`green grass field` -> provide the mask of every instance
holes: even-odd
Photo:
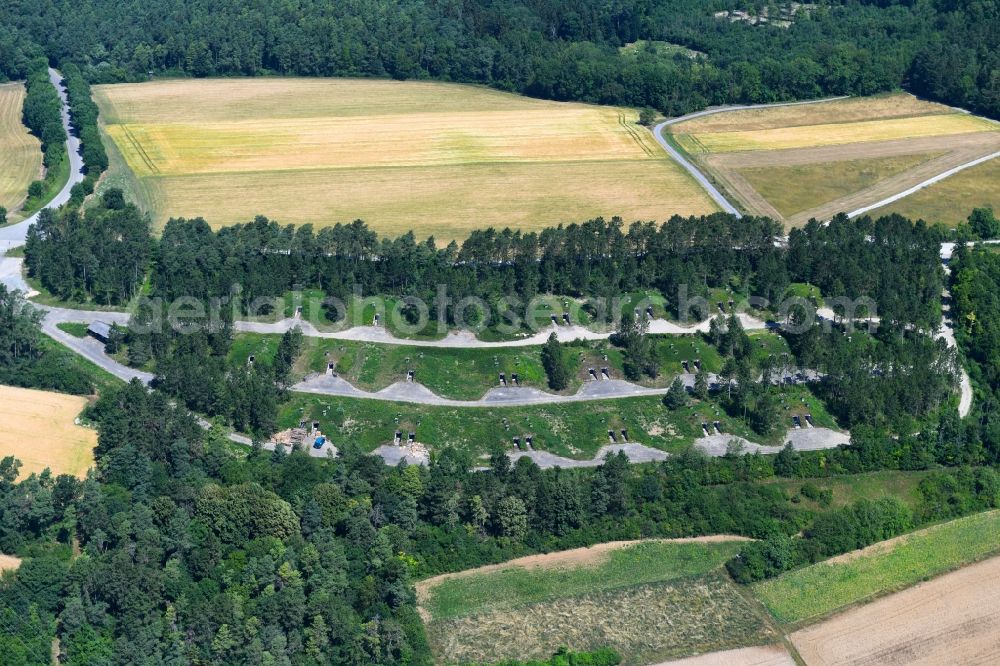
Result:
[[[57,328],[75,337],[82,338],[86,337],[88,328],[87,324],[75,322],[65,322],[57,324]]]
[[[918,508],[920,496],[917,490],[918,484],[930,472],[920,471],[897,471],[893,470],[861,474],[837,476],[812,479],[778,479],[771,482],[783,488],[789,496],[798,496],[799,505],[810,510],[819,511],[828,508],[800,494],[804,484],[811,483],[821,489],[829,489],[832,493],[832,499],[829,506],[833,508],[842,507],[862,499],[873,500],[885,497],[894,497],[913,509]]]
[[[896,213],[915,219],[923,219],[931,223],[940,222],[952,227],[966,220],[974,207],[991,207],[1000,213],[1000,157],[986,162],[962,171],[893,203],[870,212],[874,216]]]
[[[815,564],[752,586],[754,593],[781,623],[797,624],[815,620],[841,609],[914,584],[1000,551],[1000,511],[991,511],[958,519],[915,532],[887,544],[877,544],[857,555],[830,562]]]
[[[720,566],[739,551],[741,543],[737,541],[714,543],[676,543],[651,541],[609,551],[606,559],[595,566],[563,566],[528,568],[513,566],[480,574],[474,573],[444,580],[433,586],[423,607],[436,619],[444,619],[516,607],[558,598],[634,585],[664,581],[706,573]]]
[[[719,419],[724,432],[771,445],[781,445],[785,430],[779,430],[767,439],[756,435],[739,419],[730,417],[713,402],[696,401],[675,411],[666,410],[659,396],[610,399],[597,401],[514,407],[443,407],[365,399],[345,398],[293,392],[290,400],[282,405],[279,415],[279,428],[295,427],[300,420],[317,421],[338,447],[350,442],[366,452],[392,442],[394,431],[415,432],[417,440],[437,451],[450,446],[478,455],[488,454],[497,446],[510,450],[513,436],[533,435],[533,448],[576,459],[591,459],[601,446],[609,443],[607,430],[627,430],[630,441],[670,452],[681,452],[702,434],[700,423]],[[784,422],[788,423],[792,414],[811,413],[817,426],[835,427],[834,421],[816,398],[803,387],[786,387],[782,394],[785,403]]]
[[[404,379],[408,370],[414,370],[417,381],[444,397],[465,400],[479,399],[490,388],[500,386],[499,373],[503,372],[507,378],[517,372],[521,385],[548,390],[539,346],[475,349],[421,347],[311,338],[305,338],[303,354],[296,366],[297,376],[326,371],[328,364],[333,363],[335,372],[360,388],[371,391],[377,391]],[[718,352],[701,338],[693,336],[662,336],[656,338],[661,374],[656,379],[644,378],[638,383],[653,387],[666,387],[677,374],[683,371],[682,361],[700,358],[706,371],[717,372],[723,364]],[[623,356],[621,350],[604,341],[566,343],[566,356],[572,368],[572,385],[562,393],[575,393],[588,379],[588,368],[609,367],[613,378],[623,378]],[[250,354],[265,362],[273,358],[280,336],[242,333],[236,336],[230,355],[233,363],[244,363]],[[784,339],[767,334],[754,337],[768,344],[754,347],[759,355],[777,352],[784,344]]]
[[[325,226],[362,218],[378,231],[392,236],[410,230],[442,240],[461,239],[473,228],[509,226],[530,229],[617,214],[628,221],[709,212],[716,208],[696,183],[660,150],[648,130],[637,125],[635,110],[536,100],[477,87],[443,83],[339,79],[272,79],[175,80],[93,87],[107,134],[117,147],[108,179],[127,184],[154,213],[154,222],[162,225],[168,216],[203,217],[215,227],[250,220],[259,213],[285,223]],[[135,177],[120,175],[126,167]]]
[[[762,196],[784,216],[788,217],[869,187],[884,179],[907,170],[932,158],[941,153],[926,153],[882,158],[862,159],[812,164],[738,169],[738,171],[754,188]]]
[[[448,580],[430,589],[428,636],[437,660],[447,663],[492,662],[507,658],[540,658],[562,645],[578,650],[609,646],[621,653],[625,664],[642,664],[698,652],[763,643],[775,639],[762,610],[738,590],[718,567],[739,548],[737,543],[695,544],[648,543],[610,552],[610,557],[601,564],[527,570],[509,569]]]

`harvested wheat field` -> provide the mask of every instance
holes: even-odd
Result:
[[[420,610],[436,660],[445,663],[483,663],[515,658],[526,659],[547,657],[562,645],[578,651],[611,646],[623,656],[625,664],[642,664],[716,650],[773,643],[777,637],[766,617],[766,612],[732,583],[720,566],[739,549],[739,541],[710,540],[702,541],[647,541],[634,544],[619,544],[538,556],[445,578],[418,587]]]
[[[1000,149],[1000,124],[937,104],[921,101],[910,95],[900,94],[866,98],[855,98],[804,105],[724,112],[673,125],[674,138],[728,194],[749,211],[784,221],[787,226],[800,226],[812,218],[828,219],[837,213],[857,210],[904,191],[925,180]],[[965,190],[974,200],[988,198],[991,184],[980,180],[973,180]],[[920,201],[906,210],[922,218]]]
[[[74,421],[87,404],[87,398],[0,385],[0,456],[16,456],[23,464],[20,471],[22,477],[48,468],[55,474],[69,474],[82,477],[93,464],[93,450],[97,442],[97,433],[93,430],[75,425]]]
[[[392,235],[414,229],[418,236],[432,235],[442,240],[461,239],[472,229],[488,226],[510,226],[528,229],[617,215],[629,221],[710,212],[716,208],[697,184],[665,156],[648,131],[636,124],[637,113],[627,109],[535,100],[479,87],[440,83],[337,79],[229,79],[168,81],[94,87],[106,132],[146,191],[157,222],[162,224],[168,216],[202,216],[215,227],[251,220],[258,213],[285,223],[325,226],[364,218],[376,231]]]
[[[26,92],[23,83],[9,83],[0,85],[0,205],[11,211],[18,209],[25,200],[29,184],[41,176],[42,158],[40,143],[22,123],[22,107]]]
[[[812,666],[843,664],[994,664],[1000,662],[1000,605],[996,602],[1000,593],[1000,558],[994,558],[962,569],[834,617],[822,623],[791,634],[791,639],[804,661]]]

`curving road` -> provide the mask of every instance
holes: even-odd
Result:
[[[478,338],[469,330],[450,331],[444,338],[433,340],[418,340],[396,337],[382,326],[357,326],[338,331],[321,331],[305,320],[288,318],[275,323],[265,323],[245,321],[233,322],[236,331],[266,334],[281,334],[297,326],[309,337],[422,347],[453,348],[494,348],[536,346],[544,344],[552,332],[556,333],[558,339],[563,342],[578,340],[600,340],[610,338],[611,332],[600,332],[576,325],[552,325],[532,335],[505,341],[485,341]],[[708,319],[691,326],[686,326],[664,319],[649,320],[648,333],[676,335],[708,332],[710,324]],[[762,330],[766,328],[765,322],[740,312],[738,316],[745,330]]]
[[[62,76],[56,69],[48,68],[49,78],[55,87],[62,102],[61,114],[63,126],[67,134],[68,139],[66,143],[67,154],[70,162],[69,177],[66,184],[43,208],[56,208],[69,201],[72,187],[84,179],[83,170],[84,166],[80,150],[80,139],[72,134],[69,113],[68,99],[65,87],[62,82]],[[28,230],[37,220],[38,212],[19,223],[0,228],[0,253],[10,249],[24,244]]]
[[[846,99],[846,96],[796,102],[753,105],[734,105],[717,107],[666,120],[653,127],[653,135],[662,148],[699,183],[723,211],[733,214],[738,218],[742,217],[735,205],[728,200],[710,181],[701,170],[671,145],[662,134],[666,127],[704,116],[733,111],[804,105]],[[873,203],[847,213],[848,218],[856,217],[899,200],[962,171],[999,157],[1000,151],[985,155],[948,169],[902,191]],[[957,109],[966,113],[965,109]]]
[[[342,378],[331,374],[319,374],[308,377],[290,388],[295,392],[436,406],[461,407],[504,407],[555,404],[635,397],[664,395],[669,388],[650,388],[619,379],[595,380],[585,382],[575,394],[563,395],[551,393],[532,387],[492,387],[479,400],[456,400],[440,396],[418,382],[398,381],[379,391],[371,392],[360,389]],[[680,375],[686,386],[694,386],[694,375]],[[714,375],[710,375],[710,381],[718,380]]]
[[[477,401],[461,401],[442,398],[420,384],[399,382],[377,392],[363,391],[340,378],[328,374],[309,377],[292,388],[299,392],[444,406],[475,407],[519,406],[610,399],[664,394],[666,388],[647,388],[619,380],[588,382],[574,395],[557,395],[530,388],[494,388]],[[606,339],[611,333],[596,332],[581,326],[552,326],[533,335],[501,342],[482,342],[470,331],[451,332],[441,340],[411,340],[396,337],[382,327],[366,326],[337,331],[323,331],[299,319],[287,319],[273,324],[241,321],[235,323],[236,330],[263,333],[281,333],[298,325],[306,336],[427,347],[465,348],[516,347],[541,345],[553,330],[561,341]],[[35,305],[44,311],[43,332],[125,382],[134,378],[148,384],[154,376],[120,364],[106,355],[101,344],[91,339],[71,336],[57,328],[60,323],[102,321],[127,324],[128,312],[97,312]],[[693,118],[733,110],[819,103],[827,99],[793,103],[723,107],[710,109],[660,123],[654,129],[654,136],[667,153],[699,182],[722,209],[739,217],[740,213],[708,180],[697,168],[670,145],[663,136],[664,127]],[[2,253],[25,242],[27,231],[37,218],[37,214],[18,224],[0,229],[0,280],[12,288],[30,291],[21,274],[21,260],[3,257]],[[57,71],[50,68],[49,74],[63,101],[62,116],[69,138],[67,145],[71,168],[69,181],[45,208],[57,207],[68,201],[72,186],[83,179],[83,166],[79,151],[79,140],[70,134],[66,94]],[[849,436],[835,431],[817,428],[789,431],[787,439],[799,449],[830,448],[849,442]],[[603,455],[588,461],[573,460],[538,451],[511,454],[513,458],[529,456],[542,466],[586,466],[599,464]],[[600,453],[621,449],[635,463],[662,459],[667,455],[637,442],[615,447],[604,447]],[[708,331],[708,320],[693,326],[684,326],[657,318],[649,323],[649,332],[660,334],[682,334]],[[724,455],[728,445],[734,438],[724,435],[712,435],[698,439],[695,444],[709,455]],[[386,446],[375,452],[391,463],[409,455],[398,448]],[[963,370],[962,397],[959,410],[965,416],[971,404],[971,387],[966,395],[968,379]],[[764,329],[766,323],[744,314],[739,314],[745,329]],[[951,170],[919,186],[926,186],[958,171],[996,156],[992,155]],[[778,449],[740,440],[745,450],[772,453]],[[250,443],[247,438],[234,433],[229,439],[244,444]],[[954,345],[954,339],[947,327],[940,333]],[[694,376],[681,376],[687,385],[693,384]],[[326,455],[327,451],[311,451],[312,455]]]
[[[813,104],[846,98],[844,96],[805,101],[751,105],[732,105],[715,107],[666,120],[656,125],[653,129],[653,135],[662,148],[677,162],[700,184],[723,211],[732,214],[738,218],[743,217],[739,211],[710,181],[693,163],[688,160],[666,140],[663,134],[664,128],[676,124],[697,118],[725,112]]]

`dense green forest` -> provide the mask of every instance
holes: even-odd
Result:
[[[101,304],[121,305],[126,303],[135,295],[145,276],[154,245],[150,235],[148,219],[132,204],[125,201],[120,190],[108,190],[96,204],[84,212],[73,205],[58,210],[46,209],[40,212],[37,222],[29,229],[25,249],[25,261],[29,276],[37,276],[46,289],[63,299],[85,301],[92,299]]]
[[[412,238],[380,239],[359,223],[319,232],[275,225],[265,220],[214,232],[202,221],[173,221],[159,241],[151,238],[145,221],[112,189],[83,216],[73,204],[45,218],[25,253],[38,278],[66,285],[69,297],[105,298],[111,284],[124,295],[147,280],[153,295],[207,299],[229,293],[229,280],[245,280],[258,293],[280,293],[298,282],[333,289],[352,279],[389,294],[421,293],[441,279],[461,294],[493,294],[506,284],[525,294],[556,288],[599,294],[613,275],[615,288],[664,287],[690,281],[703,291],[721,284],[758,294],[781,294],[792,280],[811,280],[832,293],[890,298],[884,323],[873,333],[817,324],[787,339],[798,364],[822,369],[827,378],[816,387],[843,421],[853,424],[851,445],[824,451],[708,458],[693,449],[657,464],[633,466],[620,454],[594,469],[542,470],[525,457],[512,464],[504,451],[494,451],[487,471],[472,471],[479,462],[454,448],[436,452],[428,467],[390,467],[344,440],[337,460],[233,445],[218,427],[206,431],[186,408],[223,417],[240,428],[267,434],[302,341],[294,331],[283,337],[273,363],[233,368],[225,362],[232,341],[231,321],[193,321],[183,336],[142,329],[154,306],[141,304],[129,336],[128,357],[139,365],[155,359],[158,391],[135,383],[106,390],[87,415],[99,428],[96,469],[85,481],[42,474],[14,483],[18,465],[10,458],[0,464],[0,550],[26,558],[19,570],[0,579],[0,651],[11,664],[47,664],[57,636],[61,663],[426,664],[431,658],[414,602],[413,579],[534,553],[618,539],[724,533],[758,537],[729,568],[736,580],[755,580],[928,523],[998,505],[1000,442],[984,404],[982,421],[957,419],[953,403],[954,354],[918,331],[936,326],[943,275],[937,255],[940,231],[896,217],[834,220],[830,226],[809,225],[776,247],[773,222],[764,219],[676,218],[660,225],[595,221],[535,234],[483,231],[462,245],[440,249]],[[751,345],[735,318],[718,318],[705,339],[718,349],[736,386],[714,390],[726,410],[759,410],[755,427],[767,427],[769,389],[747,362]],[[823,478],[881,470],[928,470],[910,507],[889,499],[830,508]],[[19,298],[9,298],[12,335],[0,366],[15,368],[37,331],[37,321]],[[628,317],[615,341],[644,373],[642,324]],[[957,293],[967,270],[1000,270],[985,251],[976,267],[961,249],[954,263]],[[816,504],[808,509],[769,478],[806,478],[800,494]],[[87,255],[106,251],[107,277],[84,279]],[[987,283],[967,307],[983,313],[996,298]],[[547,354],[554,369],[564,351],[555,343]],[[53,256],[73,270],[48,271]],[[101,229],[109,224],[120,226],[110,240]]]
[[[377,2],[234,0],[207,2],[184,0],[81,0],[70,5],[54,0],[13,0],[0,7],[0,68],[9,77],[23,76],[25,54],[43,50],[53,62],[77,62],[91,81],[143,80],[148,74],[231,75],[291,74],[310,76],[370,76],[437,79],[482,83],[539,97],[653,107],[673,115],[710,105],[737,102],[751,103],[847,94],[870,94],[905,86],[917,94],[1000,117],[1000,7],[995,1],[958,3],[951,0],[829,0],[795,14],[792,26],[752,25],[713,18],[714,11],[745,6],[756,12],[768,5],[737,0],[642,0],[559,2],[524,0],[461,3],[437,0],[385,0]],[[639,39],[675,42],[705,55],[661,54],[652,48],[624,54],[618,49]],[[774,3],[772,18],[792,3]]]
[[[774,245],[781,227],[769,218],[735,217],[722,213],[684,218],[677,215],[662,224],[599,219],[532,232],[488,229],[474,232],[464,242],[440,247],[431,239],[418,243],[411,232],[396,238],[381,238],[361,221],[314,231],[311,225],[281,226],[264,218],[214,231],[201,219],[171,219],[157,242],[129,203],[115,216],[131,230],[121,241],[104,249],[112,266],[125,262],[132,284],[120,294],[126,297],[140,280],[147,254],[124,240],[135,236],[134,243],[157,245],[150,281],[155,295],[170,300],[184,296],[202,299],[233,297],[245,308],[259,298],[279,297],[294,289],[318,289],[345,302],[354,295],[415,296],[429,304],[431,321],[455,322],[454,303],[473,295],[492,305],[511,295],[525,302],[540,294],[609,298],[644,289],[656,289],[665,297],[668,311],[677,318],[705,319],[715,311],[704,299],[714,288],[724,288],[777,304],[792,281],[815,283],[827,298],[872,299],[883,321],[930,330],[940,321],[940,292],[944,284],[937,251],[944,232],[899,216],[850,220],[841,215],[828,226],[813,223],[791,234],[787,248]],[[81,216],[72,206],[47,219],[26,249],[27,265],[53,292],[76,298],[103,299],[102,289],[81,278],[82,268],[55,266],[46,256],[67,257],[68,263],[85,263],[85,257],[72,258],[80,249],[104,246],[96,220],[109,216],[107,201],[121,202],[121,193],[112,189],[94,212]],[[437,311],[437,293],[442,285],[453,302],[443,311]]]
[[[567,548],[615,539],[733,532],[766,539],[760,547],[786,549],[766,557],[782,566],[846,550],[925,522],[997,505],[997,473],[988,469],[940,469],[921,483],[913,511],[889,500],[828,510],[807,510],[774,484],[760,482],[774,475],[822,477],[882,469],[924,469],[982,463],[997,456],[970,442],[956,450],[947,432],[934,428],[903,437],[860,437],[850,446],[823,452],[707,458],[693,451],[654,465],[630,466],[624,456],[612,456],[598,469],[542,470],[525,457],[512,466],[503,451],[493,454],[490,471],[470,472],[475,461],[449,448],[426,467],[389,467],[347,444],[337,460],[232,447],[218,430],[206,431],[164,395],[135,383],[105,393],[89,414],[99,428],[96,471],[85,480],[41,475],[14,483],[17,466],[10,458],[0,464],[0,550],[27,556],[19,571],[0,580],[0,649],[8,665],[48,663],[53,636],[58,636],[62,663],[75,665],[152,663],[313,664],[425,664],[430,660],[410,583],[414,578],[476,566],[543,550]],[[805,496],[823,497],[821,488],[802,488]]]

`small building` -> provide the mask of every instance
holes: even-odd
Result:
[[[95,321],[90,323],[87,329],[87,334],[101,342],[106,344],[110,338],[111,332],[111,325],[105,322],[99,321]]]

